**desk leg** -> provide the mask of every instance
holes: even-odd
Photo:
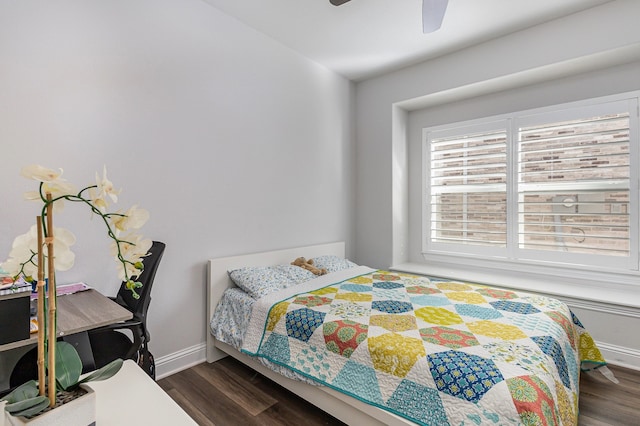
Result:
[[[89,337],[88,333],[84,332],[63,336],[62,340],[73,345],[78,353],[82,362],[83,368],[82,373],[90,372],[96,369]]]

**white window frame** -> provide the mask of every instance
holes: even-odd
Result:
[[[463,262],[469,266],[517,271],[543,272],[555,275],[561,275],[579,271],[594,271],[637,276],[640,272],[640,184],[640,156],[639,105],[640,91],[610,96],[522,111],[422,129],[422,254],[426,261],[453,264]],[[626,105],[630,114],[629,154],[630,162],[629,197],[630,256],[616,258],[609,256],[563,253],[563,260],[559,262],[548,255],[553,252],[518,248],[518,212],[516,207],[518,196],[517,181],[517,131],[519,127],[540,123],[559,121],[565,118],[575,118],[575,110],[594,112],[594,116],[618,109],[620,105]],[[432,242],[430,236],[431,230],[430,151],[430,140],[462,133],[496,129],[501,124],[507,131],[507,248],[438,243]]]

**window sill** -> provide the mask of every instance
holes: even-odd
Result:
[[[415,263],[403,263],[391,266],[391,270],[466,281],[517,290],[547,294],[568,301],[588,301],[636,308],[640,308],[640,285],[626,282],[615,282],[611,277],[606,280],[600,279],[586,279],[582,277],[562,277],[554,275],[528,271],[524,267],[517,270],[506,270],[467,265],[464,261],[457,258],[458,262],[429,262],[429,264]],[[459,267],[464,264],[464,268]]]

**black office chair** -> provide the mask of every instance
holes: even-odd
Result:
[[[144,259],[144,269],[138,279],[143,285],[138,291],[139,298],[135,299],[123,281],[117,295],[113,300],[133,313],[133,318],[130,320],[105,326],[88,331],[89,338],[96,368],[99,368],[118,358],[136,360],[148,375],[155,380],[155,366],[153,355],[149,352],[148,345],[150,338],[146,322],[148,309],[151,299],[151,292],[156,272],[165,249],[165,243],[154,241],[148,255]],[[133,338],[133,342],[127,335],[117,330],[130,330]]]
[[[147,313],[151,298],[151,291],[157,269],[164,252],[165,243],[154,241],[148,255],[144,259],[144,269],[137,280],[144,285],[137,291],[140,297],[136,300],[132,295],[131,291],[126,288],[126,283],[122,283],[117,295],[111,299],[133,313],[133,319],[101,327],[87,332],[91,347],[90,370],[101,367],[118,358],[135,360],[155,381],[155,365],[153,356],[148,349],[150,338],[146,323]],[[16,364],[10,377],[10,384],[12,388],[33,379],[37,381],[37,348],[33,348],[22,356]],[[130,330],[134,341],[126,335],[117,330]],[[87,372],[87,368],[83,368],[83,372]]]

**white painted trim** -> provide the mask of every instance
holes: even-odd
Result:
[[[628,348],[597,341],[595,343],[600,350],[602,355],[609,364],[615,365],[635,370],[640,371],[640,351],[632,348]]]
[[[620,316],[623,316],[635,318],[640,318],[640,309],[630,307],[608,304],[608,303],[577,299],[572,297],[560,296],[555,297],[566,303],[570,308],[578,308],[603,313]]]
[[[409,231],[409,221],[404,219],[408,216],[408,198],[409,186],[408,175],[405,173],[398,173],[392,180],[392,241],[392,263],[404,263],[408,258],[408,251],[407,240],[404,236],[408,235]],[[392,110],[393,122],[398,124],[393,127],[393,141],[403,141],[407,139],[407,111],[396,106],[392,106]],[[394,161],[394,170],[407,170],[408,166],[407,143],[393,143],[391,148]]]
[[[510,74],[498,76],[494,78],[473,83],[399,101],[395,105],[408,111],[412,111],[498,92],[518,87],[522,87],[569,76],[632,62],[640,59],[640,43],[636,42],[623,46],[550,64],[528,69]]]
[[[392,188],[407,182],[408,174],[404,158],[398,155],[407,151],[407,129],[410,112],[471,98],[553,80],[573,75],[607,68],[636,61],[640,58],[640,43],[636,42],[628,45],[592,54],[496,77],[491,79],[477,82],[391,103],[392,111],[391,121],[392,155],[391,164]],[[590,280],[595,274],[591,273],[587,276],[577,269],[574,277],[559,277],[564,280],[559,286],[551,285],[545,290],[557,296],[561,293],[567,297],[577,294],[584,295],[587,286],[588,299],[599,301],[604,297],[607,302],[640,307],[638,279],[640,274],[617,278],[621,281],[607,286],[608,292],[602,292],[598,283]],[[398,196],[393,198],[394,205],[392,219],[392,245],[391,266],[410,272],[422,273],[412,268],[415,264],[408,263],[410,258],[409,252],[410,242],[408,226],[399,226],[409,222],[409,196],[404,189]],[[449,264],[440,261],[441,276],[449,276],[453,273],[458,278],[480,282],[482,280],[457,276],[463,264],[467,270],[474,259],[461,257],[455,258],[441,255],[427,261],[430,268],[435,264],[434,260],[449,260]],[[537,288],[522,276],[522,265],[511,271],[502,271],[505,276],[512,275],[511,283],[519,281],[523,290]],[[486,278],[489,274],[486,269],[478,273]],[[567,283],[571,281],[581,281],[573,286]],[[426,242],[421,238],[422,251]],[[426,271],[434,276],[439,273]],[[509,285],[493,282],[494,285]],[[582,274],[581,279],[576,276]]]
[[[490,268],[477,265],[473,258],[460,256],[438,257],[433,256],[429,263],[407,263],[390,266],[392,269],[419,274],[452,279],[465,280],[482,284],[511,288],[523,291],[549,294],[555,297],[582,301],[584,303],[592,302],[597,304],[602,303],[616,306],[629,307],[631,312],[636,312],[640,307],[640,299],[637,294],[640,289],[637,282],[638,277],[628,276],[628,282],[620,283],[611,280],[607,274],[601,274],[573,269],[559,269],[553,274],[532,265],[526,268],[522,265],[518,267],[499,260],[495,261],[496,267]],[[508,270],[505,266],[511,266]]]
[[[155,359],[156,369],[156,380],[159,380],[163,378],[196,365],[200,364],[206,361],[206,342],[201,342],[201,343]]]

